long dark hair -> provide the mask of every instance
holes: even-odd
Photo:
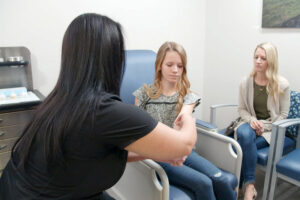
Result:
[[[59,163],[60,164],[65,163],[63,146],[64,140],[69,133],[77,130],[88,117],[92,116],[101,103],[101,97],[100,93],[106,92],[119,95],[120,87],[124,70],[123,66],[124,58],[124,46],[123,37],[120,24],[119,24],[107,17],[96,14],[83,14],[74,19],[68,27],[64,35],[62,47],[61,66],[61,71],[56,86],[36,111],[32,119],[25,129],[13,148],[12,157],[16,151],[20,154],[20,165],[25,167],[30,155],[29,153],[32,147],[34,141],[37,137],[45,144],[42,150],[45,154],[47,166]]]

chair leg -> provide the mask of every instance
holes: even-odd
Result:
[[[270,185],[271,171],[270,167],[268,170],[268,165],[266,171],[264,181],[263,195],[262,200],[267,200],[268,193]]]
[[[274,199],[274,195],[277,182],[277,172],[274,172],[272,175],[271,181],[270,184],[270,189],[268,197],[268,200],[272,200]]]
[[[275,156],[275,147],[277,139],[277,128],[272,128],[272,131],[271,144],[269,148],[268,161],[267,163],[265,177],[264,182],[263,195],[262,200],[267,200],[269,189],[270,189],[271,179],[273,177],[273,173],[276,173],[276,169],[275,169],[273,164]]]

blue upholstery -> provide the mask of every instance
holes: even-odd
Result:
[[[300,92],[292,91],[291,90],[290,97],[290,108],[288,116],[288,119],[299,118],[300,118]],[[287,134],[291,135],[292,136],[297,137],[297,133],[298,127],[296,126],[291,126],[287,128]]]
[[[276,131],[277,138],[277,142],[271,144],[274,150],[274,159],[272,167],[272,172],[270,188],[268,196],[268,199],[274,199],[274,195],[276,186],[277,178],[278,177],[299,187],[300,187],[300,153],[299,142],[300,142],[299,138],[300,136],[298,135],[296,147],[298,147],[292,151],[284,156],[282,156],[282,148],[284,139],[286,138],[285,135],[286,128],[295,125],[300,125],[300,118],[295,119],[282,120],[278,125],[276,125],[273,127]]]
[[[153,82],[154,81],[155,71],[155,65],[156,53],[152,51],[148,50],[127,50],[125,56],[125,71],[120,91],[120,96],[123,102],[130,104],[134,104],[134,97],[132,94],[134,91],[145,84],[149,84]]]
[[[155,65],[156,53],[150,50],[127,50],[125,56],[125,71],[122,83],[120,92],[120,96],[123,102],[130,104],[134,104],[134,97],[132,94],[134,91],[145,84],[149,84],[154,81],[155,73]],[[189,200],[193,200],[194,198],[192,193],[182,188],[180,188],[170,185],[169,195],[171,199]]]
[[[130,104],[134,104],[134,97],[132,94],[134,91],[145,84],[149,84],[154,81],[155,73],[155,62],[156,56],[155,52],[148,50],[127,50],[125,56],[125,70],[120,92],[120,96],[123,102]],[[169,195],[169,199],[176,200],[191,200],[195,199],[194,194],[190,191],[184,188],[179,187],[172,185],[170,185]],[[231,184],[233,189],[238,185],[238,181],[236,176],[228,172],[221,170]],[[209,125],[208,123],[204,124],[204,121],[197,120],[197,123],[200,123],[201,125],[206,125],[207,128],[215,129],[217,127]]]
[[[277,172],[289,177],[293,177],[293,179],[300,181],[300,148],[295,149],[295,150],[288,154],[279,161],[276,165]]]
[[[175,186],[174,185],[170,185],[169,190],[170,194],[169,195],[169,200],[190,200],[195,199],[195,198],[194,194],[190,191],[184,188]]]
[[[225,134],[226,128],[218,130],[218,134],[219,133],[223,135]]]
[[[204,128],[212,130],[210,129],[217,129],[217,127],[210,123],[197,119],[196,120],[196,125],[201,126],[199,127],[204,127]]]
[[[291,91],[290,94],[290,108],[289,112],[288,119],[297,118],[299,118],[300,116],[300,93],[295,91]],[[258,163],[264,166],[268,165],[267,164],[268,157],[269,147],[266,147],[259,150],[258,151]],[[283,151],[283,155],[284,155],[292,151],[296,146],[296,141],[288,137],[285,137]],[[287,130],[286,134],[295,137],[297,136],[297,126],[291,126],[286,129]]]
[[[257,153],[258,158],[257,163],[261,165],[266,166],[267,164],[268,158],[269,146],[258,150]],[[295,149],[296,143],[296,141],[295,140],[288,137],[285,137],[284,145],[283,154],[284,155],[290,152],[294,149]]]

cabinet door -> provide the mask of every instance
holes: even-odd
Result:
[[[17,139],[18,138],[10,138],[12,139],[0,140],[0,153],[11,151],[12,148]]]
[[[19,137],[25,127],[26,124],[18,124],[20,125],[16,125],[10,126],[0,127],[0,141],[6,139],[17,137]]]
[[[0,127],[6,126],[10,126],[19,124],[23,124],[27,123],[30,119],[34,111],[32,110],[28,110],[26,111],[22,111],[7,113],[0,114]]]
[[[11,152],[6,152],[4,153],[0,153],[0,171],[2,171],[4,169],[10,158]]]

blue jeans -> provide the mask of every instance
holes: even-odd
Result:
[[[197,200],[216,200],[214,199],[231,200],[236,199],[236,196],[230,184],[224,177],[219,169],[213,164],[209,161],[202,157],[198,154],[192,150],[192,152],[185,161],[182,167],[174,167],[167,163],[158,163],[163,167],[167,174],[171,184],[186,188],[193,192]]]
[[[237,132],[237,136],[238,142],[240,145],[242,149],[243,154],[242,165],[240,181],[240,188],[242,188],[243,183],[247,185],[247,184],[256,182],[255,181],[255,174],[257,159],[257,149],[260,149],[268,146],[269,145],[265,139],[261,136],[257,136],[255,130],[248,124],[250,123],[245,123],[238,127]]]

